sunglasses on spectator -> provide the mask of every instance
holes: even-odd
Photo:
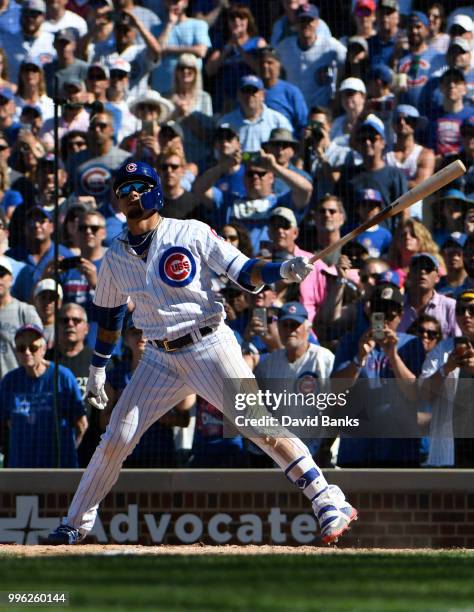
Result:
[[[467,313],[470,317],[474,317],[474,304],[465,305],[461,304],[457,304],[455,310],[456,315],[459,316],[465,316]]]
[[[89,127],[90,130],[98,129],[103,130],[111,125],[105,122],[93,122],[95,123],[91,123]]]
[[[378,273],[362,273],[364,274],[360,274],[359,278],[362,283],[366,283],[370,280],[368,279],[373,279],[376,281],[378,281],[382,274]]]
[[[258,88],[246,86],[247,87],[243,87],[240,91],[244,94],[249,95],[256,94],[259,90]]]
[[[110,73],[110,78],[113,79],[118,79],[120,80],[128,76],[128,73],[124,71],[120,70],[111,70]]]
[[[178,169],[181,167],[180,164],[166,163],[162,163],[161,165],[160,163],[160,168],[162,171],[173,170],[173,171]]]
[[[404,122],[412,127],[416,127],[417,122],[417,118],[403,115],[398,115],[395,122],[397,125],[402,123],[401,122],[402,118]]]
[[[0,152],[7,150],[9,147],[10,146],[6,143],[2,143],[1,145],[0,143]]]
[[[86,147],[87,145],[86,141],[82,140],[70,140],[68,143],[68,147],[72,149],[73,148],[79,148]]]
[[[252,178],[256,176],[260,178],[263,178],[267,173],[267,171],[247,170],[245,173],[246,176],[250,178]]]
[[[95,234],[97,233],[99,229],[104,228],[104,226],[102,225],[81,224],[80,224],[77,229],[81,232],[85,232],[90,229],[92,233]]]
[[[79,317],[73,317],[63,316],[59,318],[60,322],[66,324],[70,321],[75,325],[79,325],[81,322],[85,322],[85,320]]]
[[[316,212],[321,215],[326,215],[324,214],[328,213],[331,215],[333,215],[339,212],[337,208],[336,209],[322,208],[318,208]]]
[[[438,338],[440,338],[440,334],[438,331],[421,327],[418,327],[416,331],[421,337],[425,336],[430,340],[434,340]]]
[[[30,217],[26,220],[27,224],[33,225],[37,223],[44,224],[50,221],[47,217],[39,216],[33,216],[31,217]]]
[[[16,346],[16,351],[21,354],[26,352],[29,348],[30,353],[34,354],[39,350],[41,349],[43,345],[38,345],[32,344],[28,345],[22,344],[20,344]]]
[[[374,133],[361,133],[363,134],[359,134],[356,138],[357,143],[364,143],[368,140],[373,143],[377,141],[379,136],[378,134]]]
[[[24,16],[30,18],[36,18],[44,14],[40,11],[33,10],[27,9],[23,9],[22,12],[22,16]]]
[[[150,185],[146,183],[137,181],[128,183],[127,183],[119,187],[116,192],[117,197],[120,198],[129,195],[132,191],[136,191],[139,195],[150,191]]]
[[[271,219],[269,223],[270,224],[272,228],[278,229],[282,229],[286,230],[290,229],[291,225],[291,224],[288,220],[284,218],[280,218],[276,217],[276,218]]]

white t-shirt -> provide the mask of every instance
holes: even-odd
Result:
[[[77,37],[83,37],[87,32],[88,28],[85,19],[70,10],[66,10],[64,15],[57,21],[49,20],[45,20],[42,29],[53,34],[61,30],[66,29],[74,30]]]

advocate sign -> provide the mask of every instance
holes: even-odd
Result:
[[[95,536],[99,543],[124,543],[131,544],[139,542],[139,525],[143,518],[150,539],[153,544],[162,544],[167,542],[169,537],[184,544],[196,543],[203,538],[217,544],[233,543],[248,544],[261,544],[265,533],[265,543],[276,544],[294,543],[309,544],[315,541],[318,529],[315,517],[310,514],[293,515],[290,519],[277,507],[271,508],[267,515],[258,515],[253,513],[231,514],[218,512],[205,521],[197,514],[185,513],[179,515],[168,513],[140,513],[138,504],[129,504],[126,512],[115,513],[108,524],[102,522],[99,514],[90,535]],[[16,497],[16,512],[14,517],[0,518],[0,543],[36,544],[60,523],[60,517],[39,517],[38,496],[20,496]],[[142,534],[142,538],[148,534]]]

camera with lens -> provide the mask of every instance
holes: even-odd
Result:
[[[319,141],[320,140],[325,136],[325,128],[323,123],[319,121],[311,121],[310,125],[312,138]]]

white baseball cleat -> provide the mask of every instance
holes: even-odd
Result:
[[[350,529],[350,524],[358,518],[357,510],[346,501],[345,497],[340,488],[335,485],[329,485],[327,493],[319,502],[318,507],[315,513],[319,522],[322,541],[326,544],[336,543],[341,535]]]

